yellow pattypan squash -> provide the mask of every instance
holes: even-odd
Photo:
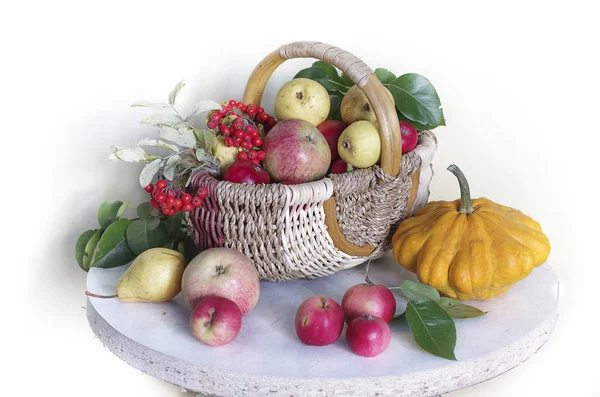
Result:
[[[529,275],[533,268],[545,262],[550,252],[550,243],[536,221],[517,210],[497,204],[485,198],[476,199],[471,202],[469,187],[466,179],[458,167],[452,165],[447,168],[458,178],[461,192],[461,200],[430,202],[412,217],[403,221],[393,235],[392,245],[394,257],[400,265],[417,274],[419,281],[435,288],[445,295],[462,300],[485,300],[505,293],[513,284]]]

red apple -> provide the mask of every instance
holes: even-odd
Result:
[[[343,297],[341,304],[344,312],[346,323],[350,323],[354,318],[368,315],[377,316],[388,322],[393,318],[396,310],[396,300],[393,293],[386,287],[382,285],[363,283],[354,286],[347,290]]]
[[[270,184],[270,176],[264,169],[248,160],[237,160],[228,167],[223,176],[223,180],[230,182],[237,183],[260,184]]]
[[[262,148],[266,155],[263,165],[266,170],[274,181],[279,182],[286,180],[302,183],[320,179],[326,175],[331,161],[331,154],[327,142],[319,130],[310,123],[299,119],[289,119],[280,122],[268,132],[264,140]]]
[[[329,171],[329,173],[334,174],[341,174],[347,172],[348,168],[348,164],[341,159],[338,159],[333,162]]]
[[[386,350],[389,345],[391,338],[391,332],[387,322],[378,317],[368,315],[354,318],[348,325],[346,332],[346,339],[352,351],[361,356],[368,357],[374,357]]]
[[[327,120],[317,126],[317,129],[322,133],[324,137],[327,141],[330,148],[332,161],[340,158],[337,147],[338,140],[343,131],[348,125],[342,121],[334,120]]]
[[[417,145],[418,141],[418,136],[417,131],[409,122],[400,121],[400,127],[402,143],[402,154],[412,151]]]
[[[295,326],[297,335],[302,342],[308,345],[322,346],[330,344],[336,341],[341,334],[344,324],[342,308],[337,302],[330,298],[322,296],[315,296],[305,300],[298,308],[295,319]]]
[[[234,302],[226,298],[215,296],[211,296],[200,300],[191,313],[190,322],[190,328],[192,333],[196,339],[210,346],[219,346],[227,344],[233,341],[239,333],[242,323],[242,315],[238,305]]]
[[[182,289],[184,302],[189,308],[193,308],[199,301],[208,296],[218,296],[227,298],[235,302],[239,307],[243,316],[254,308],[258,301],[260,293],[259,276],[252,261],[240,252],[228,248],[220,247],[205,250],[198,255],[187,265],[182,278]]]

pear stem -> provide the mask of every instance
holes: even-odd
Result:
[[[119,297],[118,296],[117,294],[113,295],[100,295],[92,293],[88,291],[85,291],[85,295],[92,297],[106,299]]]

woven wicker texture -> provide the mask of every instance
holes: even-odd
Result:
[[[362,263],[366,260],[379,257],[389,250],[392,231],[403,218],[411,185],[411,177],[418,167],[430,167],[423,159],[430,159],[437,146],[433,133],[426,131],[420,133],[418,149],[406,154],[402,159],[401,173],[395,178],[388,176],[378,167],[330,176],[318,181],[296,185],[284,185],[280,184],[258,185],[237,184],[217,180],[204,172],[197,172],[192,175],[190,185],[192,192],[205,185],[209,192],[205,205],[197,209],[187,218],[195,242],[202,249],[218,246],[224,246],[241,251],[254,262],[261,279],[273,281],[320,277]],[[336,197],[338,222],[347,239],[356,244],[370,243],[377,249],[367,257],[357,257],[346,254],[336,248],[326,229],[323,203],[332,196]],[[385,180],[384,184],[377,183],[378,179]]]

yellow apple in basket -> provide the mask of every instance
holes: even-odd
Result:
[[[278,120],[299,119],[307,121],[316,127],[327,119],[330,109],[330,99],[327,90],[320,84],[314,80],[303,78],[297,78],[288,82],[282,86],[277,95],[275,101],[275,112]]]
[[[340,112],[342,120],[347,124],[351,124],[357,121],[365,120],[377,125],[377,119],[373,108],[366,96],[358,86],[354,85],[343,97],[340,107]],[[386,91],[394,103],[394,99],[390,91],[386,87]]]

